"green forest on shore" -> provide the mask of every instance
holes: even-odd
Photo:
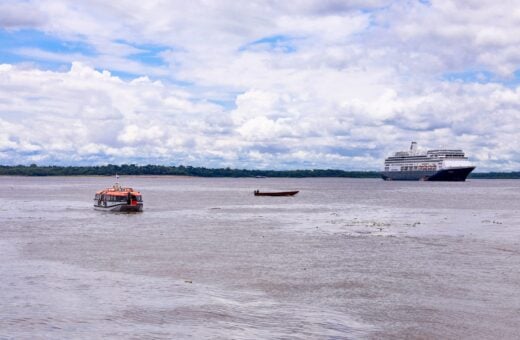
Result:
[[[35,164],[27,166],[23,165],[7,166],[0,165],[0,175],[23,176],[112,176],[116,174],[121,175],[169,175],[186,176],[209,177],[294,177],[298,178],[307,177],[337,177],[360,178],[380,178],[379,171],[350,171],[330,169],[298,170],[258,170],[219,168],[214,169],[202,167],[183,166],[147,165],[137,165],[133,164],[92,166],[39,166]],[[469,178],[493,179],[520,179],[520,171],[515,172],[500,172],[474,173],[470,174]]]

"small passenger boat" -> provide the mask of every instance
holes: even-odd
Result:
[[[254,193],[255,196],[292,196],[296,195],[299,191],[292,191],[274,192],[260,192],[259,190],[255,190]]]
[[[143,210],[143,202],[141,193],[129,187],[122,187],[117,183],[112,187],[96,192],[94,200],[94,209],[99,210],[118,212],[139,212]]]

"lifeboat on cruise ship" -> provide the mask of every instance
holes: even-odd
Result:
[[[118,212],[141,212],[143,209],[143,202],[141,193],[129,187],[122,187],[117,183],[112,187],[96,192],[94,199],[94,209],[99,210]]]

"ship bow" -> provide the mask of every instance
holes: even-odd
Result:
[[[470,167],[453,168],[445,169],[441,170],[437,172],[428,179],[430,181],[465,181],[467,177],[476,167],[472,166]]]

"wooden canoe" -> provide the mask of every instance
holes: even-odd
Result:
[[[299,191],[291,191],[273,192],[260,192],[259,190],[255,190],[254,193],[255,196],[292,196],[296,195]]]

